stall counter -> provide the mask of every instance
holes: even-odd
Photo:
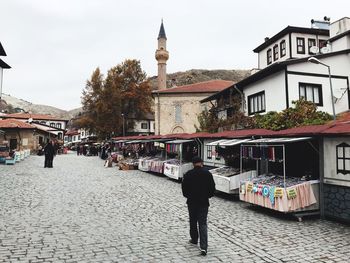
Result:
[[[194,168],[192,163],[181,163],[183,164],[178,163],[174,164],[173,162],[168,162],[164,164],[164,175],[168,176],[170,178],[177,180],[181,180],[186,172]]]
[[[221,170],[226,168],[230,169],[230,168],[226,166],[226,167],[215,168],[215,169],[210,170],[213,176],[214,181],[216,190],[226,193],[231,194],[237,194],[239,193],[240,183],[241,181],[245,181],[250,179],[251,178],[256,176],[256,170],[252,170],[240,173],[239,171],[235,173],[228,175],[222,175]]]

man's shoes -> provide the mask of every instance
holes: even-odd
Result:
[[[196,245],[197,245],[198,242],[195,241],[191,239],[190,238],[189,243]]]
[[[207,251],[203,249],[201,249],[201,254],[202,256],[206,256],[207,255]]]

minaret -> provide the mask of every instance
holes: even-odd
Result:
[[[163,21],[164,20],[162,20],[158,37],[158,49],[156,50],[155,57],[158,62],[158,90],[161,90],[166,89],[166,63],[169,57],[169,53],[166,49],[166,42],[167,40],[164,28]]]

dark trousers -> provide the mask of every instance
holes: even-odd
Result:
[[[49,154],[45,154],[45,162],[44,167],[47,168],[45,167],[52,168],[53,166],[53,156]]]
[[[190,227],[190,236],[192,241],[197,242],[198,242],[198,236],[200,240],[200,248],[206,250],[207,250],[208,244],[208,237],[207,224],[208,206],[201,206],[190,204],[188,204],[189,215]],[[198,233],[198,229],[199,227],[199,231]]]

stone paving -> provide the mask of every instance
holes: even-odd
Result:
[[[69,154],[55,157],[53,169],[43,168],[43,157],[33,156],[13,166],[0,165],[0,262],[350,262],[350,226],[316,219],[308,219],[298,223],[297,220],[252,207],[231,198],[217,196],[212,199],[209,214],[209,245],[207,258],[200,256],[198,247],[187,243],[189,239],[187,210],[185,200],[182,196],[180,184],[167,178],[138,171],[120,171],[115,168],[104,168],[101,160],[96,157],[86,157]]]

